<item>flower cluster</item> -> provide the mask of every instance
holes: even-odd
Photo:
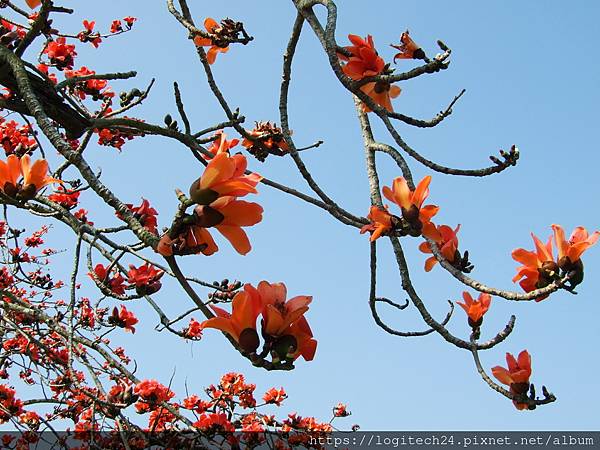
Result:
[[[600,232],[596,231],[590,235],[584,227],[576,227],[567,242],[564,231],[560,225],[552,224],[553,234],[545,244],[536,236],[532,232],[532,236],[535,246],[535,251],[529,251],[522,248],[517,249],[512,252],[513,259],[522,264],[517,270],[513,282],[519,281],[520,286],[527,292],[546,287],[552,283],[559,281],[567,275],[571,290],[582,282],[584,274],[581,256],[588,248],[595,244],[600,236]],[[553,239],[558,250],[558,255],[555,259],[553,251]],[[545,295],[537,298],[536,301],[541,301],[549,296]]]
[[[91,96],[94,101],[103,100],[114,97],[114,93],[108,89],[106,89],[109,81],[101,79],[88,79],[69,86],[69,91],[82,100],[86,99],[87,95]],[[96,74],[96,72],[84,66],[77,70],[65,70],[65,77],[68,79],[76,77],[92,76]]]
[[[62,71],[66,69],[73,69],[74,59],[77,54],[75,50],[75,46],[67,43],[66,38],[62,37],[59,37],[55,40],[49,41],[43,51],[43,53],[49,58],[49,65],[56,67],[58,70]]]
[[[316,351],[317,343],[304,315],[308,310],[313,297],[307,296],[299,296],[286,300],[287,294],[286,286],[282,283],[269,283],[262,280],[256,287],[246,283],[243,290],[234,295],[232,303],[232,312],[230,313],[221,308],[211,305],[216,317],[207,320],[202,324],[204,328],[214,328],[226,332],[237,342],[242,350],[249,354],[256,353],[260,343],[256,322],[259,315],[262,315],[261,326],[261,334],[264,340],[263,354],[270,354],[273,362],[289,360],[294,360],[301,356],[307,361],[312,360]]]
[[[256,186],[262,177],[255,173],[246,176],[247,159],[241,154],[230,156],[226,151],[216,155],[208,164],[202,176],[191,184],[189,192],[191,201],[197,204],[192,215],[187,215],[161,238],[156,251],[165,256],[201,253],[208,256],[219,250],[208,229],[214,228],[227,239],[238,253],[245,255],[251,250],[250,242],[242,227],[253,226],[261,221],[263,209],[259,204],[243,201],[238,198],[257,192]]]
[[[7,156],[14,154],[19,157],[27,154],[31,154],[37,147],[37,143],[33,137],[32,130],[30,125],[20,125],[13,120],[8,121],[4,118],[0,118],[0,142]]]

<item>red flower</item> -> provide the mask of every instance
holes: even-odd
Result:
[[[207,59],[209,64],[213,64],[216,60],[218,53],[226,53],[229,49],[228,45],[224,47],[219,46],[214,44],[213,40],[209,38],[205,38],[201,36],[197,36],[193,39],[196,46],[203,47],[209,46],[210,48],[206,53]],[[221,26],[212,18],[206,18],[204,22],[204,26],[206,30],[209,34],[213,34],[217,33],[221,30]]]
[[[563,228],[559,225],[553,224],[552,226],[555,240],[558,251],[558,264],[560,268],[569,267],[569,268],[579,261],[581,256],[587,249],[596,244],[600,236],[600,232],[596,231],[591,236],[584,227],[578,227],[574,229],[568,241],[565,238],[565,234]]]
[[[150,204],[148,200],[142,198],[142,202],[139,206],[135,207],[131,204],[126,204],[127,208],[131,211],[136,219],[149,231],[154,234],[157,234],[157,217],[158,213]],[[121,213],[116,213],[116,216],[121,219],[122,219]]]
[[[81,32],[77,35],[78,39],[82,42],[90,42],[96,49],[102,41],[101,36],[100,38],[100,33],[96,32],[94,34],[95,21],[91,21],[83,20],[83,25],[85,30]]]
[[[346,417],[350,415],[351,414],[347,409],[347,405],[346,405],[342,403],[338,403],[333,409],[333,413],[334,417]]]
[[[16,393],[15,390],[4,384],[0,385],[0,424],[6,423],[13,417],[19,416],[23,411],[22,407],[23,405],[22,401],[15,397]]]
[[[463,298],[466,303],[457,302],[468,315],[468,322],[471,327],[476,328],[481,326],[484,314],[488,311],[491,303],[491,295],[484,293],[480,293],[478,299],[474,300],[469,292],[463,291]]]
[[[175,394],[169,389],[155,380],[143,380],[135,386],[134,391],[135,394],[139,395],[140,399],[135,405],[137,412],[144,412],[155,409],[160,403],[169,401]]]
[[[348,62],[342,66],[342,71],[349,77],[356,81],[369,77],[378,75],[384,73],[387,69],[385,62],[378,54],[374,46],[372,36],[368,35],[365,40],[358,36],[350,34],[348,37],[353,45],[344,48],[352,55],[349,57],[339,53],[338,56],[344,61]],[[373,100],[377,104],[389,111],[394,111],[390,100],[397,97],[402,92],[399,87],[383,81],[365,83],[360,89]],[[364,104],[363,109],[366,113],[372,110]]]
[[[448,262],[453,263],[457,257],[458,246],[458,241],[457,234],[460,228],[460,224],[453,230],[450,226],[444,225],[436,226],[431,222],[425,231],[425,233],[430,239],[434,240],[443,256]],[[435,256],[430,256],[425,263],[425,271],[430,272],[437,262],[438,262]],[[432,250],[430,244],[427,242],[422,242],[419,247],[420,251],[427,254],[431,254]]]
[[[65,189],[63,186],[59,186],[56,192],[48,196],[48,199],[62,206],[67,209],[71,209],[77,206],[80,192],[69,189]]]
[[[206,433],[227,432],[231,432],[235,431],[235,428],[224,413],[206,413],[201,415],[198,421],[193,424],[194,427]]]
[[[396,61],[396,59],[425,59],[425,54],[423,50],[411,39],[409,35],[409,30],[403,32],[400,38],[401,43],[398,45],[390,45],[400,51],[394,57],[394,64]]]
[[[285,390],[281,387],[278,391],[276,388],[272,388],[264,394],[263,399],[267,404],[274,404],[277,406],[281,406],[281,404],[287,397]]]
[[[183,334],[188,338],[193,339],[200,339],[202,336],[202,332],[204,328],[201,323],[197,321],[193,318],[191,318],[189,325],[183,330]]]
[[[150,295],[158,291],[161,287],[160,278],[164,275],[164,271],[156,269],[153,265],[147,263],[137,268],[132,265],[129,266],[128,277],[128,283],[135,285],[136,291],[139,295]]]
[[[94,223],[94,222],[89,221],[87,216],[88,212],[86,209],[81,208],[73,214],[75,218],[76,218],[80,221],[93,227]]]
[[[107,87],[109,81],[100,79],[89,79],[70,86],[70,91],[83,100],[89,95],[95,100],[104,98],[105,94],[112,96],[112,92],[105,91],[104,93],[100,92]],[[65,75],[66,79],[90,75],[95,75],[96,71],[90,70],[85,66],[77,70],[66,70]]]
[[[120,20],[114,20],[111,24],[110,33],[115,34],[119,32],[123,31],[122,24]]]
[[[108,319],[109,324],[122,328],[132,333],[135,333],[134,325],[138,323],[139,321],[132,312],[128,311],[125,307],[121,305],[119,310],[115,307],[113,310],[111,315]]]
[[[132,28],[134,23],[137,21],[137,18],[130,16],[126,16],[128,17],[123,18],[123,20],[127,25],[130,28]]]
[[[72,69],[74,62],[74,58],[77,54],[75,50],[75,45],[67,44],[65,37],[59,37],[54,41],[50,41],[43,50],[43,53],[47,55],[52,65],[56,66],[59,70]]]
[[[531,364],[531,358],[526,349],[519,354],[517,360],[511,353],[506,353],[506,358],[508,369],[498,366],[492,368],[493,375],[502,383],[510,386],[510,392],[514,394],[521,395],[526,394],[529,389],[529,379],[532,373]],[[515,407],[520,410],[527,409],[529,404],[520,402],[513,400]]]
[[[111,291],[118,295],[123,295],[125,292],[124,288],[125,288],[124,284],[125,280],[119,272],[117,272],[112,276],[108,273],[107,269],[108,268],[101,264],[97,264],[94,269],[94,274],[93,276],[90,272],[88,275],[90,278],[94,279],[94,275],[101,283],[105,284]]]
[[[35,8],[41,4],[43,2],[40,0],[26,0],[26,2],[31,9]]]

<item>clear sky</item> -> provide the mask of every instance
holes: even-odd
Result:
[[[254,250],[241,258],[223,241],[219,253],[211,257],[189,256],[181,263],[189,273],[209,281],[226,277],[254,283],[263,279],[286,282],[290,295],[309,294],[315,297],[307,317],[320,344],[314,362],[299,360],[295,371],[269,373],[253,367],[231,348],[220,332],[206,330],[204,340],[193,344],[153,330],[158,318],[143,302],[131,305],[141,322],[135,335],[121,335],[139,365],[138,376],[167,382],[172,374],[175,392],[198,392],[228,371],[240,371],[261,390],[284,385],[290,397],[279,413],[295,411],[327,420],[335,403],[345,401],[354,415],[339,425],[360,424],[363,430],[458,430],[598,429],[598,374],[600,247],[585,253],[586,279],[575,296],[561,291],[542,303],[494,300],[484,322],[482,339],[493,336],[516,313],[516,330],[506,342],[480,355],[486,368],[505,363],[503,354],[528,349],[532,356],[534,384],[545,384],[558,398],[558,402],[531,412],[518,412],[510,402],[489,389],[476,372],[469,353],[450,345],[437,335],[411,339],[392,337],[375,326],[368,308],[368,239],[355,229],[341,225],[322,211],[263,186],[255,199],[265,207],[264,221],[249,231]],[[464,87],[467,91],[449,118],[433,130],[397,126],[407,142],[429,158],[446,165],[467,168],[488,166],[488,156],[517,143],[522,153],[518,166],[483,180],[433,174],[430,200],[442,208],[438,219],[452,225],[461,223],[460,248],[469,250],[475,266],[474,277],[491,285],[511,289],[516,264],[509,255],[514,247],[532,247],[530,231],[546,239],[557,222],[569,230],[580,224],[591,230],[600,229],[597,120],[600,66],[596,57],[598,2],[455,1],[451,2],[373,0],[368,2],[338,0],[338,40],[344,46],[347,34],[372,34],[381,55],[390,62],[395,51],[389,47],[406,28],[430,56],[437,52],[436,39],[443,39],[453,50],[450,69],[401,84],[403,94],[393,102],[397,112],[430,119]],[[132,115],[160,124],[165,113],[176,115],[171,82],[179,81],[195,130],[224,120],[224,115],[208,91],[201,68],[185,32],[168,13],[165,1],[64,1],[80,10],[79,19],[93,19],[105,31],[113,19],[131,15],[140,19],[131,34],[104,42],[97,51],[81,44],[79,63],[100,72],[138,70],[138,82],[112,83],[116,93],[158,79],[149,100]],[[368,213],[369,197],[361,140],[351,97],[337,82],[313,33],[305,27],[295,63],[291,92],[290,123],[299,147],[323,139],[326,144],[303,154],[307,166],[327,193],[347,209],[360,216]],[[283,51],[296,13],[291,1],[274,0],[189,1],[196,17],[241,19],[255,39],[249,46],[234,46],[213,65],[215,76],[231,106],[239,106],[250,128],[255,120],[278,120],[278,91]],[[185,148],[165,139],[151,137],[127,142],[121,154],[111,148],[93,146],[87,154],[93,167],[103,167],[103,178],[125,201],[138,204],[143,195],[159,210],[159,226],[168,226],[176,206],[174,188],[186,189],[202,170]],[[416,250],[420,239],[403,238],[414,283],[433,315],[441,320],[451,300],[459,299],[464,288],[438,266],[427,275],[423,270],[424,256]],[[379,241],[379,294],[403,301],[398,272],[386,239]],[[290,159],[270,157],[265,164],[251,160],[252,170],[309,192]],[[169,280],[155,299],[173,315],[189,308],[192,302]],[[387,323],[401,330],[421,330],[425,327],[414,307],[401,312],[380,308]],[[97,224],[115,224],[113,216],[84,193],[82,203]],[[391,160],[379,159],[381,182],[388,185],[400,174]],[[457,310],[448,328],[467,339],[469,330],[462,310]],[[72,248],[74,240],[57,224],[53,238],[57,247]],[[417,179],[431,172],[409,160]],[[392,143],[380,126],[375,126],[376,138]],[[399,72],[417,65],[411,61],[398,61]],[[74,32],[80,30],[80,21],[69,22]]]

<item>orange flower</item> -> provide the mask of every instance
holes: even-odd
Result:
[[[183,228],[174,238],[170,237],[168,233],[162,236],[156,248],[156,252],[164,256],[197,254],[201,253],[207,256],[211,255],[218,251],[217,246],[207,229],[196,225],[191,225]]]
[[[431,226],[427,227],[426,235],[436,242],[437,245],[445,259],[451,263],[455,262],[457,258],[458,242],[457,234],[460,228],[460,224],[453,230],[450,226],[444,225],[436,226],[432,223],[430,223]],[[430,272],[437,262],[438,262],[435,256],[430,256],[425,263],[425,271]],[[419,250],[424,253],[431,254],[432,250],[430,245],[428,242],[424,242],[419,245]]]
[[[369,77],[378,75],[386,72],[387,67],[384,61],[378,54],[374,46],[373,38],[369,35],[364,39],[358,36],[350,34],[348,37],[353,45],[344,48],[352,55],[348,57],[342,54],[338,54],[339,58],[348,62],[342,66],[342,71],[349,77],[356,81]],[[389,111],[394,111],[390,100],[400,95],[401,90],[398,86],[392,85],[389,82],[380,81],[363,84],[360,89],[367,95],[377,104]],[[372,111],[369,107],[363,104],[363,111],[368,112]]]
[[[250,153],[260,161],[264,162],[269,154],[280,156],[284,156],[289,152],[289,148],[284,138],[282,129],[274,123],[261,121],[256,123],[254,129],[247,131],[248,135],[256,139],[243,138],[242,144],[247,150]]]
[[[393,107],[390,100],[397,97],[401,94],[401,88],[384,81],[379,81],[377,82],[367,83],[361,87],[361,90],[373,100],[377,104],[383,107],[388,111],[393,112]],[[365,103],[362,106],[364,112],[370,112],[372,111]]]
[[[256,186],[262,178],[259,174],[253,173],[249,175],[244,175],[248,164],[245,156],[238,154],[231,156],[225,152],[216,155],[208,164],[204,171],[203,175],[193,183],[190,188],[190,198],[197,203],[203,205],[208,205],[220,197],[227,196],[241,197],[251,193],[257,193]]]
[[[396,61],[396,59],[425,59],[425,54],[423,50],[411,39],[409,35],[409,30],[403,32],[400,38],[401,43],[398,45],[390,45],[400,51],[394,57],[394,64]]]
[[[37,192],[50,183],[62,183],[62,181],[48,176],[48,162],[44,159],[40,159],[31,164],[29,155],[25,155],[20,158],[13,154],[8,157],[6,162],[0,160],[0,189],[7,195],[11,197],[18,197],[24,200],[28,200],[33,198]],[[22,182],[18,181],[22,175]]]
[[[532,237],[534,241],[536,249],[535,251],[529,251],[522,248],[516,249],[512,252],[512,258],[523,265],[517,269],[517,273],[513,278],[513,282],[518,282],[525,292],[529,292],[547,286],[559,276],[559,268],[553,257],[552,241],[550,237],[545,245],[532,233]],[[535,299],[541,301],[549,296],[546,295]]]
[[[238,145],[239,141],[238,139],[226,140],[227,135],[222,131],[218,131],[220,132],[215,133],[215,139],[207,149],[213,156],[203,155],[204,159],[208,160],[221,153],[228,153],[230,149]]]
[[[506,360],[508,365],[508,369],[500,366],[496,366],[491,369],[494,376],[502,383],[510,386],[510,392],[514,394],[523,395],[529,390],[529,380],[532,371],[531,366],[531,358],[526,349],[519,354],[517,359],[510,353],[506,353]],[[518,410],[522,410],[528,407],[527,403],[521,403],[513,401]]]
[[[364,234],[368,231],[372,232],[370,239],[371,243],[393,228],[392,216],[387,212],[387,208],[383,210],[376,206],[371,206],[370,211],[367,217],[372,223],[363,226],[360,231],[360,234]]]
[[[558,263],[560,267],[570,266],[579,261],[581,256],[587,249],[595,244],[600,236],[600,232],[596,231],[591,236],[584,227],[579,227],[575,228],[568,241],[565,240],[565,234],[563,228],[559,225],[554,224],[552,225],[555,240],[558,251]]]
[[[313,360],[316,350],[317,342],[313,338],[312,332],[304,316],[312,300],[311,296],[297,296],[286,301],[287,293],[286,286],[282,283],[275,283],[271,284],[262,280],[256,288],[246,284],[244,289],[254,297],[259,298],[261,302],[263,319],[262,326],[263,335],[267,336],[273,348],[281,359],[291,358],[295,359],[301,356],[307,361]]]
[[[232,300],[232,312],[231,314],[221,308],[211,305],[216,317],[207,320],[202,323],[202,328],[211,328],[218,329],[227,333],[240,344],[243,350],[250,353],[255,352],[259,345],[259,338],[256,329],[256,320],[262,309],[262,305],[260,297],[252,295],[246,290],[237,293]]]
[[[41,4],[41,0],[26,0],[26,2],[31,9],[35,8]]]
[[[218,53],[225,53],[229,50],[229,46],[221,47],[214,44],[213,40],[209,38],[205,38],[201,36],[195,36],[194,41],[195,45],[205,47],[209,46],[210,48],[207,52],[207,58],[208,62],[212,65],[216,60]],[[213,34],[219,31],[221,27],[214,19],[210,18],[206,18],[204,22],[204,26],[206,30],[209,34]]]
[[[491,303],[491,295],[484,293],[480,293],[478,299],[474,300],[469,292],[463,291],[463,298],[466,303],[457,302],[468,315],[468,322],[471,327],[476,328],[481,326],[484,314],[488,311]]]
[[[437,214],[439,207],[432,205],[423,206],[423,203],[429,194],[429,185],[431,181],[431,176],[425,176],[419,183],[414,191],[410,190],[406,179],[402,177],[398,177],[393,181],[392,188],[385,186],[383,188],[383,194],[389,200],[395,203],[401,208],[403,218],[414,228],[414,234],[418,236],[424,231],[431,228],[430,223],[431,218]]]

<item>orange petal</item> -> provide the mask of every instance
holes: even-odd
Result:
[[[231,320],[220,317],[214,317],[203,322],[202,325],[205,328],[210,328],[217,329],[223,331],[227,333],[231,336],[237,341],[239,340],[239,336],[234,329]]]
[[[226,225],[219,225],[215,228],[228,240],[237,252],[242,255],[246,255],[251,249],[251,245],[249,241],[248,237],[242,228],[238,226]]]
[[[502,383],[508,385],[512,384],[513,380],[508,370],[502,367],[498,366],[491,368],[492,373],[496,379],[497,379]]]
[[[204,24],[205,29],[210,33],[211,31],[212,33],[215,28],[219,28],[219,24],[212,18],[211,19],[210,17],[205,19]]]
[[[31,8],[35,8],[41,4],[41,0],[26,0],[27,5]]]

